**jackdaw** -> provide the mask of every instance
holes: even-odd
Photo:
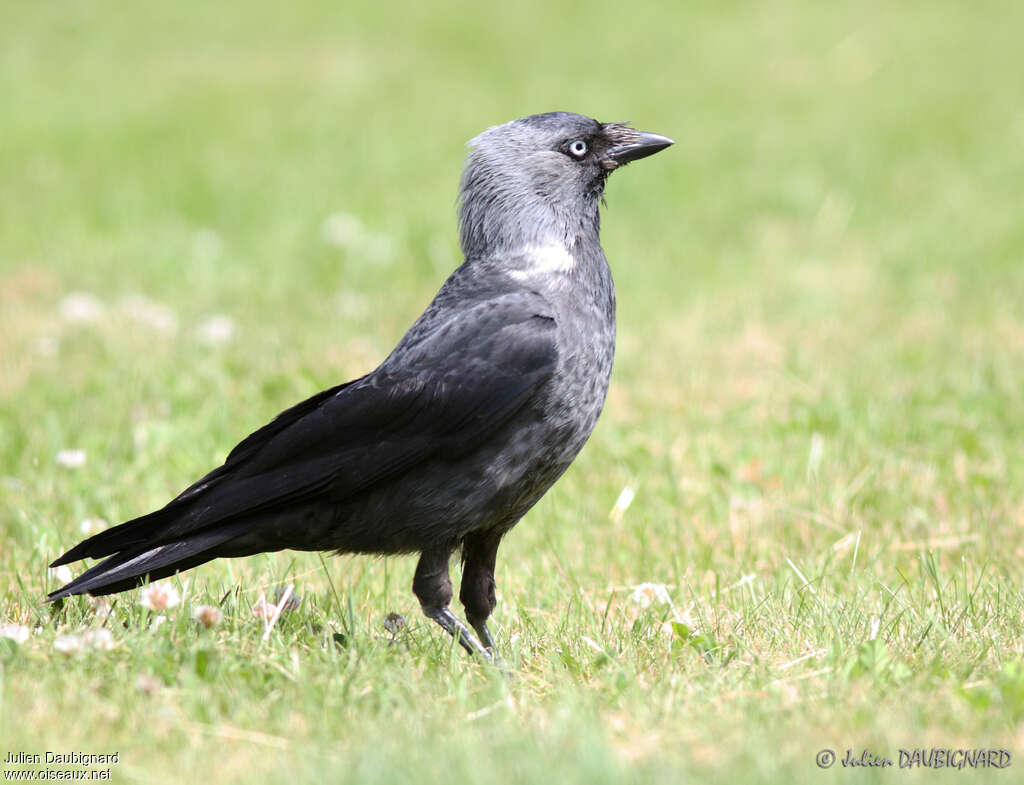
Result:
[[[615,291],[599,236],[599,208],[608,174],[623,165],[673,145],[669,138],[563,111],[525,117],[487,130],[471,141],[459,193],[460,242],[465,259],[382,364],[369,374],[317,394],[287,410],[240,442],[220,465],[160,509],[87,538],[52,563],[54,567],[87,558],[106,558],[48,597],[119,592],[222,557],[237,557],[285,549],[381,554],[420,553],[411,587],[425,612],[469,651],[489,659],[494,643],[486,622],[495,605],[494,561],[502,538],[568,468],[592,432],[604,403],[612,369],[615,337]],[[464,566],[459,596],[474,634],[450,610],[449,558],[459,548]]]

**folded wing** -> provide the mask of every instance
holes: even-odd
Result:
[[[100,587],[105,568],[120,582],[153,572],[153,565],[174,567],[177,552],[183,567],[203,562],[202,552],[244,531],[247,518],[320,497],[339,501],[393,478],[431,457],[457,457],[471,452],[512,417],[551,378],[557,359],[554,317],[543,298],[533,293],[519,293],[482,301],[417,335],[415,326],[387,360],[371,374],[320,393],[286,411],[234,447],[223,464],[195,483],[163,508],[88,538],[55,561],[54,566],[87,558],[112,557],[51,595],[51,599]],[[128,563],[134,560],[146,571],[136,572]]]

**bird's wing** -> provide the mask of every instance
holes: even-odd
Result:
[[[345,388],[360,382],[366,377],[360,378],[322,391],[280,413],[270,422],[251,434],[232,449],[222,465],[213,470],[180,493],[167,507],[180,506],[184,503],[192,500],[229,475],[231,469],[256,453],[260,447],[276,435],[298,422],[308,414],[314,411]]]
[[[391,356],[376,371],[356,381],[318,394],[286,412],[239,443],[224,463],[162,509],[89,538],[59,558],[55,564],[109,555],[123,549],[169,541],[231,520],[324,495],[337,503],[386,480],[431,457],[454,458],[472,451],[498,429],[552,376],[557,360],[554,314],[540,295],[519,292],[484,301],[434,322],[420,335],[414,327]]]

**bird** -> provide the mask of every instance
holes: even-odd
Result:
[[[614,170],[673,145],[671,138],[569,112],[546,112],[495,125],[469,141],[457,205],[462,262],[383,362],[368,374],[316,394],[286,410],[241,441],[219,465],[159,509],[86,538],[51,563],[52,568],[88,558],[102,560],[47,596],[48,602],[79,594],[104,595],[124,591],[222,557],[240,557],[286,549],[358,554],[419,554],[411,588],[423,611],[469,653],[493,662],[496,646],[487,622],[496,605],[495,564],[501,540],[569,467],[591,435],[605,402],[613,364],[617,306],[611,271],[600,242],[600,213],[607,179]],[[458,552],[464,565],[459,595],[468,627],[451,610],[450,558]]]

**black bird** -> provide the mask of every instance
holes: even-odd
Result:
[[[287,410],[239,443],[219,466],[160,509],[89,537],[53,562],[53,567],[86,558],[106,558],[48,597],[119,592],[222,557],[236,557],[286,549],[386,554],[419,552],[412,588],[424,611],[469,651],[487,657],[494,644],[486,622],[495,605],[494,565],[500,541],[570,465],[590,435],[605,401],[613,361],[615,334],[615,296],[611,274],[599,241],[599,208],[608,174],[622,165],[660,151],[674,142],[666,137],[570,113],[556,112],[522,118],[487,130],[473,140],[461,182],[459,204],[460,242],[465,259],[383,363],[366,376],[324,391]],[[459,548],[464,565],[460,599],[479,640],[450,611],[449,557]]]

